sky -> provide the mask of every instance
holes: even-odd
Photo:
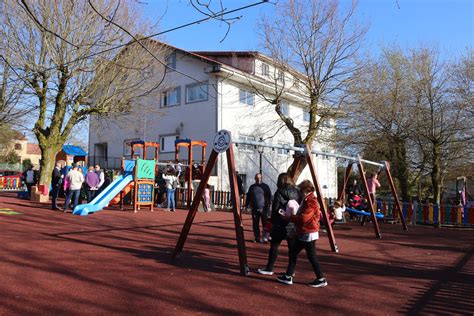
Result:
[[[474,48],[474,0],[359,0],[357,15],[358,21],[369,24],[369,31],[363,45],[364,51],[375,54],[380,51],[381,46],[397,43],[403,48],[416,47],[423,44],[436,44],[444,57],[459,56],[465,52],[467,47]],[[242,16],[241,19],[232,24],[230,32],[223,41],[227,28],[225,24],[215,21],[206,22],[167,33],[162,39],[168,43],[179,48],[192,51],[207,50],[259,50],[258,27],[258,22],[264,14],[271,16],[275,14],[275,5],[271,3],[266,3],[244,10],[230,16]],[[150,0],[142,5],[145,16],[153,22],[159,21],[159,30],[166,30],[185,23],[200,19],[204,16],[198,12],[190,5],[188,0]],[[260,0],[221,0],[225,8],[232,9],[258,2]],[[341,0],[342,6],[350,4],[350,0]],[[212,0],[213,4],[218,4],[219,0]]]

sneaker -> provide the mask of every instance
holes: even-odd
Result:
[[[322,279],[316,279],[312,282],[308,283],[308,286],[317,288],[320,287],[326,287],[328,284],[325,278],[320,278]]]
[[[175,209],[171,209],[171,212],[175,212]]]
[[[258,269],[258,273],[264,275],[273,275],[273,271],[269,270],[268,271],[265,267],[264,269]]]
[[[269,241],[265,236],[262,240],[263,243],[267,243]]]
[[[261,243],[260,238],[255,238],[253,242],[256,243],[260,243],[260,241]]]
[[[280,275],[282,276],[277,277],[277,281],[281,283],[287,284],[288,285],[292,285],[293,283],[293,278],[292,276],[288,276],[285,274]]]

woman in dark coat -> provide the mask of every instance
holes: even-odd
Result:
[[[279,213],[280,208],[281,209],[285,210],[289,200],[295,200],[299,203],[301,202],[302,198],[300,191],[295,186],[291,178],[288,173],[281,173],[278,177],[277,186],[277,190],[274,195],[272,206],[271,220],[272,226],[270,234],[271,239],[269,255],[268,261],[266,267],[262,269],[258,269],[258,273],[265,275],[273,275],[273,267],[278,256],[278,248],[282,241],[288,238],[287,231],[292,230],[288,226],[294,224],[289,224],[289,220],[285,220]]]

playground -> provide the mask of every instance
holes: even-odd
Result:
[[[469,229],[437,229],[427,226],[410,226],[408,231],[402,230],[399,225],[380,223],[383,239],[375,239],[372,227],[350,222],[334,227],[340,253],[333,253],[324,232],[317,244],[320,261],[330,286],[322,289],[309,288],[305,283],[313,279],[311,267],[302,254],[298,263],[294,286],[289,286],[277,283],[274,276],[263,276],[256,273],[256,269],[265,266],[269,245],[252,243],[251,216],[244,213],[243,222],[250,275],[242,276],[239,272],[239,260],[237,255],[233,214],[229,212],[197,213],[186,243],[179,259],[173,259],[173,252],[188,211],[182,210],[172,213],[157,209],[153,212],[127,212],[107,208],[100,213],[85,217],[51,211],[48,205],[17,199],[14,193],[0,193],[0,222],[2,263],[0,267],[2,278],[0,293],[2,300],[0,315],[23,314],[187,314],[191,313],[240,315],[245,314],[308,314],[316,312],[323,314],[360,314],[369,315],[392,314],[472,314],[474,307],[472,296],[474,289],[474,232]],[[287,263],[287,250],[282,246],[275,272],[283,272]]]

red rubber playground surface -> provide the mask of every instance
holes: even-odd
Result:
[[[0,209],[9,209],[22,214],[10,214],[0,211],[1,260],[0,265],[0,315],[52,314],[83,315],[139,314],[146,315],[224,314],[229,315],[293,315],[326,314],[330,315],[445,314],[472,314],[474,310],[474,230],[436,229],[429,227],[410,227],[408,232],[402,231],[401,226],[380,223],[383,240],[375,240],[373,228],[370,224],[362,227],[354,223],[343,224],[335,233],[340,253],[331,253],[325,233],[317,243],[320,262],[330,285],[325,288],[310,288],[304,284],[314,278],[309,262],[302,253],[299,258],[294,285],[290,286],[277,283],[274,276],[262,276],[252,272],[248,277],[240,277],[232,214],[224,212],[198,213],[180,259],[175,261],[170,258],[187,212],[182,210],[172,213],[159,210],[134,213],[106,210],[87,217],[82,217],[50,211],[48,206],[16,199],[13,194],[0,193]],[[244,214],[244,219],[248,261],[252,271],[265,265],[269,245],[251,243],[251,218]],[[287,259],[286,245],[281,252],[275,269],[277,273],[285,271]]]

